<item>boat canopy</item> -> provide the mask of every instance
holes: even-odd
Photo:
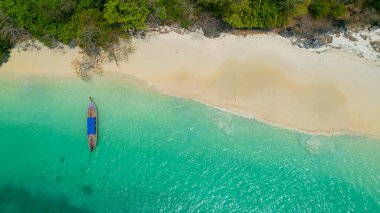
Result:
[[[96,125],[95,122],[95,118],[91,117],[89,118],[87,118],[87,134],[96,134],[95,125]]]

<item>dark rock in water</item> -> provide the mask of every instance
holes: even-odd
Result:
[[[56,176],[56,181],[61,181],[62,179],[62,177],[58,176]]]
[[[65,161],[65,157],[61,157],[60,159],[60,163],[61,161],[62,163]]]
[[[56,196],[49,194],[41,193],[32,193],[25,188],[8,184],[0,186],[0,212],[59,212],[82,213],[87,213],[92,211],[85,208],[76,206],[69,204],[66,197],[62,196]]]
[[[92,195],[93,192],[91,187],[89,186],[83,186],[82,189],[82,193],[86,195]]]

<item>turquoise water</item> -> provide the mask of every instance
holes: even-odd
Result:
[[[11,74],[1,71],[0,79],[0,212],[44,212],[48,209],[53,212],[179,212],[185,211],[248,212],[256,211],[269,212],[380,212],[380,139],[354,136],[314,136],[270,126],[254,120],[243,118],[211,108],[190,100],[179,99],[158,94],[123,75],[104,76],[88,82],[62,78],[22,74]],[[99,109],[99,143],[88,164],[89,152],[86,142],[86,112],[89,95],[94,97]]]

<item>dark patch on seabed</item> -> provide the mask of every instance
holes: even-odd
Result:
[[[75,206],[68,203],[66,197],[62,196],[58,197],[52,197],[46,194],[39,193],[33,194],[24,187],[16,186],[9,184],[7,185],[0,186],[0,212],[4,213],[5,212],[10,213],[17,212],[40,213],[44,212],[61,213],[67,212],[72,213],[88,213],[92,211],[82,207],[80,208]]]
[[[60,176],[56,176],[56,181],[61,181],[62,179],[62,177]]]
[[[82,189],[83,194],[88,195],[92,195],[92,188],[89,186],[83,186]]]

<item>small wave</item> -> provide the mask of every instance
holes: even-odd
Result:
[[[304,145],[305,144],[307,151],[311,154],[318,154],[321,148],[321,144],[320,140],[316,137],[310,137],[308,138],[304,141]]]

